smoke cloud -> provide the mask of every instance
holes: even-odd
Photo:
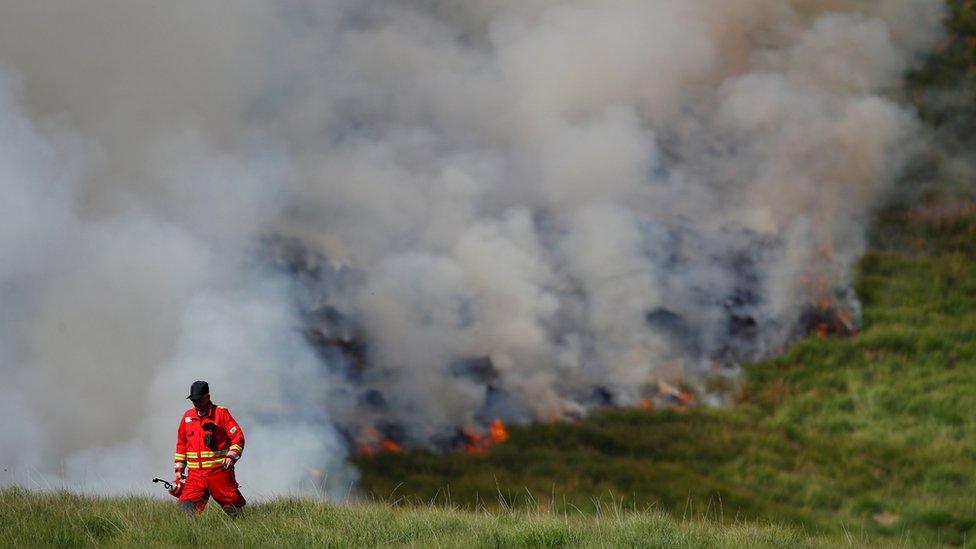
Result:
[[[216,403],[230,407],[249,437],[239,474],[249,496],[320,492],[339,500],[352,492],[356,474],[344,458],[378,435],[408,445],[449,448],[461,428],[482,428],[496,417],[511,422],[562,419],[601,405],[632,405],[657,394],[660,381],[694,386],[709,403],[722,404],[723,394],[705,389],[713,378],[735,379],[740,364],[775,353],[791,340],[810,306],[837,308],[856,321],[857,303],[850,289],[851,266],[864,251],[867,219],[919,145],[916,116],[898,101],[901,76],[940,39],[943,5],[938,0],[652,0],[349,0],[166,4],[144,0],[0,0],[0,375],[0,482],[105,493],[145,492],[147,479],[167,472],[184,393],[195,378],[210,381]]]

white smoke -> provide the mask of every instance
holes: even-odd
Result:
[[[939,39],[942,2],[935,0],[794,1],[770,0],[475,0],[369,0],[200,2],[178,7],[141,0],[1,0],[0,5],[0,395],[0,481],[104,492],[140,491],[146,479],[168,472],[174,430],[189,383],[203,378],[243,424],[249,440],[239,477],[253,496],[320,490],[342,498],[356,477],[344,456],[369,426],[406,444],[440,444],[457,427],[479,426],[495,416],[514,421],[559,418],[602,403],[634,404],[660,379],[698,383],[783,346],[804,308],[822,292],[798,280],[821,279],[832,297],[848,287],[850,268],[863,251],[866,219],[914,148],[915,116],[896,102],[901,74]],[[360,350],[339,349],[335,338],[310,335],[350,324]],[[489,365],[475,376],[465,369],[483,356]]]

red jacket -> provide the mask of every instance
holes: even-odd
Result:
[[[187,467],[192,471],[196,469],[207,470],[221,467],[225,457],[230,457],[236,461],[241,457],[244,445],[244,435],[240,426],[226,408],[212,404],[206,416],[200,417],[195,408],[190,408],[183,414],[178,429],[174,461],[176,470],[180,471]],[[205,438],[207,434],[212,435],[209,447]]]

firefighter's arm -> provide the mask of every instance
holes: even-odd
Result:
[[[226,410],[226,421],[225,428],[231,443],[227,456],[230,461],[229,464],[225,459],[225,468],[232,466],[242,455],[245,442],[243,430],[230,413],[229,410]]]
[[[186,433],[184,427],[185,423],[182,417],[178,428],[174,459],[174,469],[177,478],[181,477],[185,471],[187,459],[186,458]]]

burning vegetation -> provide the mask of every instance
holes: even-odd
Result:
[[[509,437],[508,432],[502,420],[497,418],[490,423],[486,433],[476,428],[466,428],[461,430],[463,436],[465,440],[464,447],[464,451],[470,454],[480,454],[488,451],[495,445],[507,441]]]
[[[801,333],[821,337],[833,336],[838,337],[851,337],[858,334],[860,330],[852,319],[853,312],[832,303],[811,305],[801,316],[798,328]]]
[[[458,428],[456,435],[452,440],[444,444],[442,449],[446,451],[461,451],[475,455],[485,453],[497,444],[503,443],[509,439],[509,433],[502,419],[496,418],[489,423],[486,428],[472,427]],[[377,429],[373,427],[366,427],[358,439],[357,455],[364,456],[369,456],[384,452],[394,453],[402,451],[401,443],[387,437]]]
[[[860,254],[864,223],[877,197],[904,161],[898,152],[915,129],[913,114],[883,95],[893,86],[892,67],[905,68],[932,35],[902,44],[901,15],[937,26],[939,11],[856,8],[792,17],[782,3],[759,0],[745,11],[733,3],[690,2],[678,18],[712,20],[716,9],[739,23],[716,35],[727,46],[682,85],[647,97],[641,93],[661,81],[633,55],[634,66],[605,75],[611,80],[590,93],[574,94],[581,82],[552,87],[549,82],[574,72],[506,65],[524,55],[575,47],[580,32],[626,28],[633,19],[642,22],[633,34],[635,51],[655,50],[641,41],[661,19],[660,5],[623,1],[619,11],[593,5],[593,13],[566,12],[537,29],[531,21],[548,21],[545,9],[510,29],[528,33],[502,45],[477,16],[462,9],[449,23],[433,7],[404,7],[419,21],[465,25],[466,41],[443,44],[460,59],[479,60],[471,67],[499,64],[520,81],[493,82],[494,74],[476,74],[497,99],[465,112],[494,112],[514,127],[456,118],[442,97],[414,97],[424,116],[391,126],[400,114],[357,94],[378,113],[360,108],[356,128],[380,140],[364,148],[342,149],[329,161],[341,167],[334,180],[351,182],[339,195],[356,197],[361,189],[386,189],[351,207],[371,224],[323,222],[328,235],[304,231],[269,242],[276,265],[298,282],[303,335],[322,363],[325,408],[352,453],[372,454],[414,447],[481,453],[506,439],[505,426],[540,421],[573,421],[602,406],[677,409],[730,403],[742,365],[776,354],[803,336],[848,337],[858,334],[861,310],[849,283],[850,267]],[[397,89],[409,97],[417,88],[407,76]],[[753,38],[760,30],[773,32],[760,48]],[[461,132],[426,126],[433,118]],[[487,142],[460,139],[469,135],[483,135]],[[738,21],[745,12],[765,15]]]
[[[384,437],[380,431],[373,427],[366,427],[358,441],[358,449],[357,453],[360,455],[374,455],[379,452],[399,452],[403,449],[400,444],[392,439]]]
[[[800,338],[809,336],[850,338],[860,333],[860,304],[852,288],[832,286],[826,282],[826,277],[820,276],[816,284],[813,297],[807,305],[803,307],[796,324],[794,340]]]
[[[366,274],[313,253],[295,239],[274,239],[268,241],[275,263],[304,285],[308,295],[314,295],[316,307],[305,309],[303,332],[309,344],[319,353],[323,364],[342,385],[346,400],[356,402],[347,424],[340,424],[340,429],[353,453],[364,456],[399,452],[410,446],[432,447],[445,452],[458,451],[481,455],[509,438],[503,413],[518,421],[526,418],[513,414],[512,397],[502,382],[502,371],[491,356],[458,359],[444,366],[443,375],[457,383],[478,389],[480,403],[473,420],[463,420],[419,439],[410,426],[390,415],[392,397],[383,384],[373,381],[380,368],[372,361],[367,331],[350,315],[342,311],[349,305],[343,298],[362,289]],[[572,421],[580,418],[587,408],[614,406],[636,406],[646,409],[668,409],[680,412],[723,396],[715,386],[698,386],[688,375],[687,364],[703,364],[708,375],[733,376],[741,363],[758,359],[776,350],[763,335],[770,327],[762,294],[763,277],[759,264],[782,252],[781,245],[766,239],[753,239],[749,232],[739,232],[744,247],[725,251],[711,259],[724,265],[732,283],[720,287],[727,295],[717,295],[715,289],[699,288],[696,300],[717,302],[722,315],[704,325],[691,310],[676,300],[673,307],[659,307],[644,314],[643,323],[667,344],[671,359],[660,371],[671,372],[670,380],[651,378],[642,384],[636,399],[628,401],[619,390],[607,384],[595,384],[580,408],[567,408],[545,417],[551,421]],[[797,314],[787,342],[810,335],[848,337],[858,334],[859,313],[856,298],[851,290],[834,288],[827,274],[833,257],[819,254],[818,274],[801,276],[797,283],[800,292],[810,297]],[[638,351],[629,360],[643,360]]]

